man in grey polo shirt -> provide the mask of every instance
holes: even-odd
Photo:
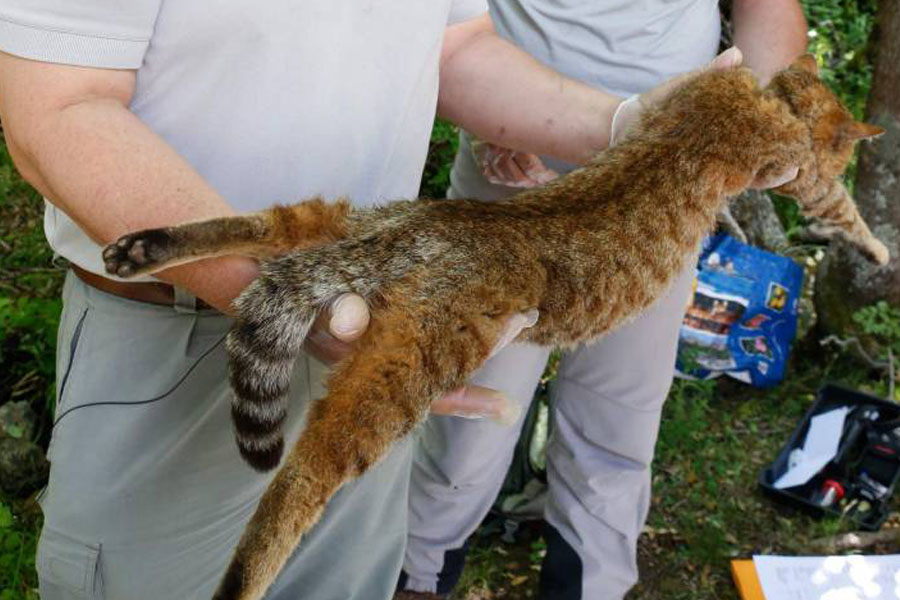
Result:
[[[662,407],[672,376],[678,331],[693,276],[686,271],[659,302],[639,318],[595,344],[564,354],[550,395],[555,429],[548,450],[547,553],[541,574],[540,599],[620,600],[637,579],[636,544],[650,504],[650,466]],[[719,12],[716,0],[587,1],[583,0],[488,0],[497,32],[554,69],[599,89],[623,96],[644,92],[674,74],[693,69],[711,59],[719,43]],[[410,530],[402,582],[407,591],[448,593],[460,575],[465,540],[484,517],[497,494],[513,452],[519,427],[503,429],[495,424],[432,416],[417,447],[410,493]],[[805,49],[805,21],[797,0],[734,0],[735,44],[744,51],[744,61],[764,81]],[[471,145],[472,137],[464,133],[451,176],[450,196],[493,200],[548,178],[537,156],[495,150],[487,162]],[[547,349],[515,344],[497,354],[473,379],[475,383],[500,390],[525,406],[530,401],[547,359]],[[542,161],[558,173],[571,170],[573,165],[546,157]]]
[[[74,266],[66,282],[58,348],[58,399],[38,564],[43,600],[99,598],[141,600],[209,598],[244,525],[269,479],[244,466],[232,441],[222,340],[229,322],[230,301],[258,273],[253,261],[228,256],[174,268],[142,282],[115,281],[102,271],[99,247],[132,230],[249,211],[313,195],[348,196],[357,206],[416,194],[435,108],[488,141],[579,163],[607,144],[611,118],[621,99],[559,76],[493,33],[483,0],[273,0],[262,3],[220,0],[0,0],[0,105],[8,146],[21,172],[48,199],[45,226],[49,243]],[[406,539],[406,498],[410,448],[408,442],[336,497],[275,584],[269,598],[384,600],[392,594]],[[306,403],[319,394],[327,367],[307,354],[296,364],[290,432],[295,438]],[[351,295],[338,302],[329,329],[348,340],[365,328],[365,308]],[[320,356],[341,349],[321,333]]]
[[[637,579],[636,546],[650,503],[650,467],[663,403],[671,383],[678,332],[693,278],[692,268],[676,281],[667,295],[637,319],[594,344],[564,353],[550,394],[554,428],[547,452],[549,493],[545,513],[548,548],[541,575],[541,600],[620,600]],[[623,96],[644,92],[665,79],[704,64],[715,54],[720,38],[718,1],[708,0],[488,0],[497,32],[556,70],[599,89]],[[410,530],[402,585],[411,592],[447,594],[455,584],[462,569],[465,541],[489,510],[504,480],[520,427],[506,429],[495,424],[431,416],[417,448],[410,493]],[[806,41],[805,22],[797,0],[735,0],[733,4],[734,42],[744,52],[744,64],[753,68],[763,81],[803,51]],[[536,157],[502,151],[489,153],[494,161],[483,162],[465,133],[451,175],[450,196],[495,200],[547,178]],[[546,363],[549,349],[514,344],[499,353],[472,379],[528,406]],[[573,169],[572,165],[545,157],[543,162],[559,173]]]

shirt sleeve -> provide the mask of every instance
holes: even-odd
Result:
[[[0,50],[21,57],[39,61],[102,68],[135,69],[140,66],[149,43],[162,0],[0,0]]]
[[[459,23],[482,15],[488,12],[488,6],[486,0],[452,0],[450,11],[448,18],[448,25]]]

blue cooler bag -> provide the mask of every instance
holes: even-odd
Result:
[[[725,374],[758,387],[772,386],[782,379],[797,326],[797,308],[802,289],[803,271],[793,260],[744,244],[724,233],[707,239],[701,253],[692,298],[681,326],[676,369],[680,376],[705,379]]]

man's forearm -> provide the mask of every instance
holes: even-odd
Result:
[[[130,231],[234,214],[232,209],[180,156],[115,99],[86,97],[60,107],[36,106],[41,115],[28,114],[27,109],[13,109],[9,120],[4,116],[9,147],[19,169],[45,196],[62,209],[93,239],[100,244],[108,243]],[[253,260],[232,257],[174,268],[159,274],[160,278],[185,287],[222,309],[228,308],[230,301],[257,273]],[[12,106],[24,106],[19,94],[27,94],[32,85],[39,90],[41,76],[54,77],[55,65],[18,64],[22,60],[8,57],[2,59],[4,70],[46,68],[47,72],[29,78],[26,84],[4,88],[3,111]],[[4,74],[4,82],[25,81],[14,76],[9,78]]]
[[[563,76],[543,65],[523,51],[497,35],[487,21],[481,20],[460,26],[479,30],[466,36],[457,44],[453,44],[453,31],[449,32],[441,68],[441,86],[439,100],[439,112],[485,141],[520,151],[553,156],[575,163],[583,163],[608,144],[610,121],[620,99]]]
[[[732,18],[734,29],[734,45],[740,48],[744,55],[744,65],[752,69],[760,79],[762,84],[766,84],[774,73],[786,67],[798,56],[804,52],[807,44],[807,24],[798,0],[734,0]]]
[[[36,172],[35,183],[46,196],[69,215],[92,239],[101,244],[108,243],[131,231],[235,214],[214,190],[162,140],[126,109],[113,103],[89,101],[68,107],[47,123],[47,135],[39,135],[34,142],[30,171]],[[255,262],[247,258],[229,257],[175,268],[156,274],[161,279],[183,286],[222,310],[226,310],[232,298],[256,276]]]

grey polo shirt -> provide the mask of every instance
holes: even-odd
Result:
[[[697,68],[713,58],[719,42],[720,24],[717,0],[489,0],[491,16],[499,33],[557,71],[611,93],[626,96],[644,91],[677,74]]]
[[[673,76],[703,66],[715,56],[720,36],[720,20],[717,0],[489,0],[491,16],[498,33],[557,71],[602,90],[624,97],[643,92]],[[451,174],[451,197],[473,197],[488,200],[509,195],[514,189],[488,183],[473,159],[467,137],[463,135],[460,153]],[[544,156],[545,164],[562,173],[571,170],[573,166]]]
[[[260,3],[241,0],[0,0],[0,50],[30,59],[76,65],[137,70],[137,85],[131,108],[140,119],[163,138],[239,211],[256,211],[277,202],[293,202],[318,193],[329,199],[347,195],[357,206],[416,195],[425,159],[437,98],[439,57],[445,26],[487,12],[484,0],[269,0]],[[62,211],[47,202],[44,225],[48,240],[58,253],[87,269],[104,274],[99,249]]]

